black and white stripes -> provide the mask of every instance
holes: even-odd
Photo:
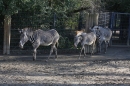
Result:
[[[36,60],[36,53],[37,49],[40,45],[44,46],[48,46],[51,45],[51,48],[50,53],[48,57],[48,60],[51,55],[54,49],[55,51],[55,57],[57,57],[57,50],[56,45],[58,42],[60,36],[59,36],[58,32],[54,29],[48,30],[49,31],[44,31],[40,29],[34,31],[33,32],[31,28],[23,28],[25,29],[21,29],[20,33],[21,33],[19,45],[22,49],[24,45],[28,40],[32,43],[32,45],[34,50],[32,51],[34,51],[33,56],[34,56],[33,60]]]

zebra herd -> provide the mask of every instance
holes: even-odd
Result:
[[[76,31],[76,35],[74,39],[74,44],[76,48],[79,42],[81,42],[81,47],[82,45],[81,51],[79,56],[79,60],[80,59],[82,51],[83,49],[84,51],[84,56],[86,56],[85,45],[91,45],[91,56],[93,54],[94,50],[95,43],[97,43],[98,47],[97,46],[99,53],[101,53],[102,45],[103,41],[105,44],[105,48],[104,53],[106,53],[108,45],[110,41],[112,35],[112,31],[108,28],[104,28],[100,26],[95,26],[92,28],[90,28],[90,31],[92,32],[88,33],[87,33],[83,31]]]
[[[34,31],[30,28],[26,28],[19,30],[19,31],[21,35],[20,36],[20,40],[19,45],[22,49],[24,45],[28,40],[32,43],[33,49],[33,60],[36,60],[36,57],[37,49],[40,45],[45,46],[50,46],[51,44],[51,48],[50,53],[48,57],[48,58],[47,62],[48,61],[50,57],[54,50],[55,52],[55,58],[57,58],[57,50],[56,43],[58,46],[58,43],[60,36],[56,30],[55,29],[47,30],[49,31],[44,31],[40,29]],[[74,38],[74,46],[77,47],[78,43],[81,43],[82,48],[81,49],[80,56],[79,54],[79,59],[80,59],[82,51],[84,50],[84,56],[86,56],[85,45],[91,45],[92,47],[91,51],[91,55],[92,55],[94,51],[94,47],[96,42],[97,41],[99,49],[99,54],[101,51],[101,46],[102,42],[104,42],[106,46],[105,49],[104,53],[106,53],[108,45],[112,35],[112,31],[108,28],[104,28],[99,26],[95,26],[92,28],[90,28],[90,33],[87,33],[83,31],[76,31],[76,36]]]

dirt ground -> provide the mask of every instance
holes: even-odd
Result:
[[[79,60],[77,55],[59,55],[58,59],[54,60],[53,57],[48,61],[50,62],[45,62],[47,56],[37,56],[37,60],[36,61],[32,61],[32,56],[24,56],[26,55],[18,56],[12,56],[0,55],[0,86],[130,86],[130,49],[128,48],[109,48],[107,54],[103,54],[99,55],[96,54],[92,56],[88,55],[84,59],[83,57]]]

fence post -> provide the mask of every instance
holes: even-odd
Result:
[[[56,26],[56,13],[54,13],[53,16],[53,28],[57,27]]]
[[[94,20],[93,18],[94,22],[93,25],[98,25],[98,23],[99,13],[95,13],[94,16]]]
[[[130,14],[129,17],[129,21],[128,32],[128,37],[127,42],[127,46],[129,46],[130,45],[129,41],[130,43]]]
[[[11,24],[11,16],[9,15],[5,15],[4,22],[4,41],[3,54],[10,54],[10,43],[11,31],[10,32]]]
[[[113,31],[114,27],[115,14],[112,12],[110,15],[110,22],[109,26],[112,31],[113,34],[114,29]],[[111,38],[110,43],[110,45],[113,45],[112,41],[114,40]]]
[[[86,21],[85,19],[86,22],[85,27],[85,31],[88,32],[89,24],[89,13],[87,13],[86,16]]]
[[[92,14],[88,13],[87,15],[86,13],[86,23],[85,28],[86,32],[89,32],[89,28],[95,25],[98,25],[98,20],[99,14],[97,13]]]
[[[83,27],[83,11],[81,11],[79,15],[78,26],[78,30],[81,30]]]

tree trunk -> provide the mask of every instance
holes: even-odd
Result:
[[[90,32],[89,28],[91,27],[92,29],[92,26],[97,25],[98,25],[98,19],[99,15],[100,14],[96,13],[91,14],[93,13],[90,13],[86,14],[86,21],[85,30],[86,32]]]
[[[10,54],[10,43],[11,33],[11,29],[10,31],[11,27],[11,15],[5,15],[4,20],[4,41],[3,54]]]

